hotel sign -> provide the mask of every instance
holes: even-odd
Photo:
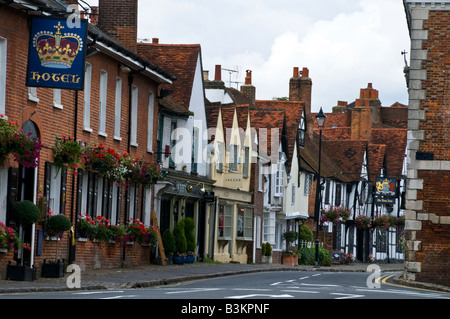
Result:
[[[82,19],[76,24],[68,24],[67,19],[61,19],[37,16],[32,16],[29,45],[26,85],[33,87],[43,87],[78,90],[83,90],[84,86],[84,73],[87,31],[87,21]]]

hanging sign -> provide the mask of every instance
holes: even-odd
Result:
[[[395,203],[395,200],[397,192],[397,182],[395,178],[384,178],[379,177],[381,178],[376,178],[376,183],[375,198],[377,203],[382,204],[391,204]]]
[[[84,86],[84,74],[85,58],[87,31],[87,20],[80,19],[79,23],[73,24],[66,19],[60,19],[48,17],[33,16],[31,23],[28,58],[26,85],[33,87],[45,87],[78,90],[83,90]]]

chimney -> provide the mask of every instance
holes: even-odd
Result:
[[[251,105],[255,105],[256,94],[256,90],[255,86],[252,85],[252,73],[251,69],[246,71],[245,84],[241,86],[241,91],[249,100],[249,104]]]
[[[311,112],[311,98],[312,82],[309,76],[309,69],[304,67],[301,73],[300,77],[299,67],[294,67],[293,72],[293,76],[290,80],[289,87],[289,101],[303,101],[305,104],[305,110],[307,117]]]
[[[99,0],[98,4],[99,8],[98,27],[107,34],[136,53],[137,50],[137,24],[138,0]]]
[[[159,38],[152,38],[152,44],[159,44]]]
[[[216,65],[215,68],[215,81],[221,81],[221,75],[222,71],[221,69],[221,65]]]
[[[351,139],[356,140],[370,140],[371,136],[372,124],[372,111],[369,105],[369,100],[356,99],[355,106],[352,110],[351,117]]]
[[[380,121],[381,115],[380,113],[381,103],[379,99],[379,94],[378,90],[374,89],[372,83],[368,83],[367,88],[364,89],[360,89],[360,96],[361,104],[362,106],[370,108],[372,112],[372,122],[375,123],[379,123]]]
[[[205,73],[203,74],[204,76],[204,83],[205,89],[225,89],[225,85],[223,81],[221,79],[221,74],[222,70],[221,65],[216,65],[215,68],[215,72],[214,79],[215,80],[211,81],[206,78],[205,77]]]

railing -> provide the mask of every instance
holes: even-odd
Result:
[[[315,247],[315,242],[307,241],[299,241],[298,248],[304,248],[304,247],[308,248]],[[319,247],[322,247],[322,249],[324,244],[322,241],[320,244],[319,242]]]

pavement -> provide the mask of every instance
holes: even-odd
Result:
[[[176,265],[152,265],[137,267],[90,270],[81,271],[80,282],[80,288],[68,288],[67,282],[74,283],[72,273],[66,273],[64,277],[58,278],[36,278],[32,281],[22,281],[0,280],[0,294],[10,293],[33,292],[64,291],[77,289],[82,290],[126,289],[162,286],[188,281],[247,273],[273,271],[323,271],[346,272],[365,272],[370,264],[358,263],[352,263],[348,265],[333,265],[329,267],[319,267],[299,265],[295,266],[289,266],[274,264],[258,264],[216,263],[197,262],[192,264]],[[404,265],[400,263],[388,263],[384,264],[377,264],[382,272],[402,272]]]

